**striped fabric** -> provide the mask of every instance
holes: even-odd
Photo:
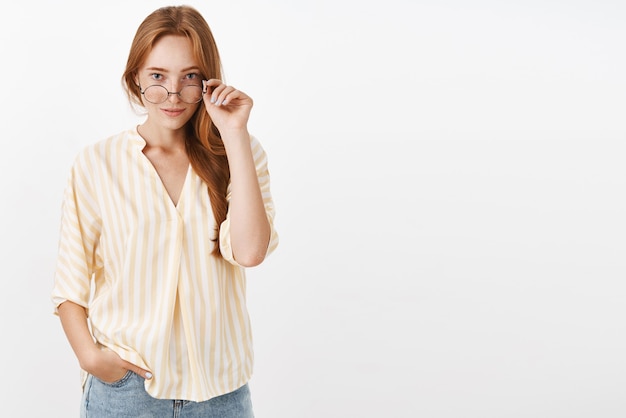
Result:
[[[84,149],[75,160],[64,196],[58,258],[52,297],[55,310],[64,301],[71,301],[87,308],[91,329],[98,344],[119,354],[122,358],[151,371],[154,377],[146,382],[146,389],[153,397],[202,401],[238,389],[251,378],[253,364],[252,337],[246,303],[246,272],[233,258],[230,242],[230,222],[228,217],[221,226],[219,241],[223,259],[210,255],[215,237],[215,223],[206,186],[190,167],[177,206],[173,204],[155,169],[141,151],[146,144],[136,130],[128,130]],[[268,254],[276,248],[279,239],[273,226],[274,211],[266,155],[259,141],[252,136],[251,145],[266,210],[272,231]]]

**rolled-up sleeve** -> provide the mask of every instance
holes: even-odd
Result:
[[[258,180],[264,204],[265,210],[270,227],[270,237],[266,253],[266,257],[272,253],[277,247],[279,240],[278,234],[274,226],[275,209],[270,189],[270,178],[267,155],[261,144],[256,137],[251,136],[251,146]],[[221,254],[225,260],[232,264],[239,266],[234,257],[231,244],[231,232],[230,211],[228,211],[226,218],[221,224],[220,229],[219,241]],[[227,201],[230,201],[231,193],[230,185],[227,194]]]
[[[58,246],[58,253],[53,288],[51,296],[55,314],[58,314],[58,306],[65,301],[71,301],[88,309],[91,279],[94,272],[102,267],[98,251],[102,223],[97,201],[93,195],[88,173],[85,169],[86,155],[84,151],[76,160],[72,168],[65,188],[62,205],[60,236]]]

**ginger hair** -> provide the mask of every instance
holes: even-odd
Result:
[[[194,57],[200,69],[203,79],[222,79],[222,67],[217,45],[207,22],[197,10],[189,6],[170,6],[157,9],[145,18],[138,28],[131,46],[125,70],[122,77],[122,84],[131,104],[142,106],[140,87],[135,82],[137,73],[158,40],[167,35],[183,36],[191,41]],[[187,155],[194,170],[207,185],[212,210],[216,224],[216,237],[212,254],[219,257],[219,227],[226,218],[228,206],[227,199],[227,189],[230,178],[230,173],[224,145],[219,132],[203,106],[199,106],[186,127],[187,132],[185,146]]]

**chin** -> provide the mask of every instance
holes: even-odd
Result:
[[[174,130],[178,130],[184,128],[191,118],[187,117],[188,118],[184,118],[180,117],[182,118],[168,119],[164,119],[166,120],[161,119],[160,124],[164,129]]]

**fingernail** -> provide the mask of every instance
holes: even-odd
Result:
[[[210,101],[211,103],[215,103],[216,99],[212,97]]]
[[[145,376],[147,379],[151,379],[152,377],[152,373],[148,372],[147,373],[146,371]]]

